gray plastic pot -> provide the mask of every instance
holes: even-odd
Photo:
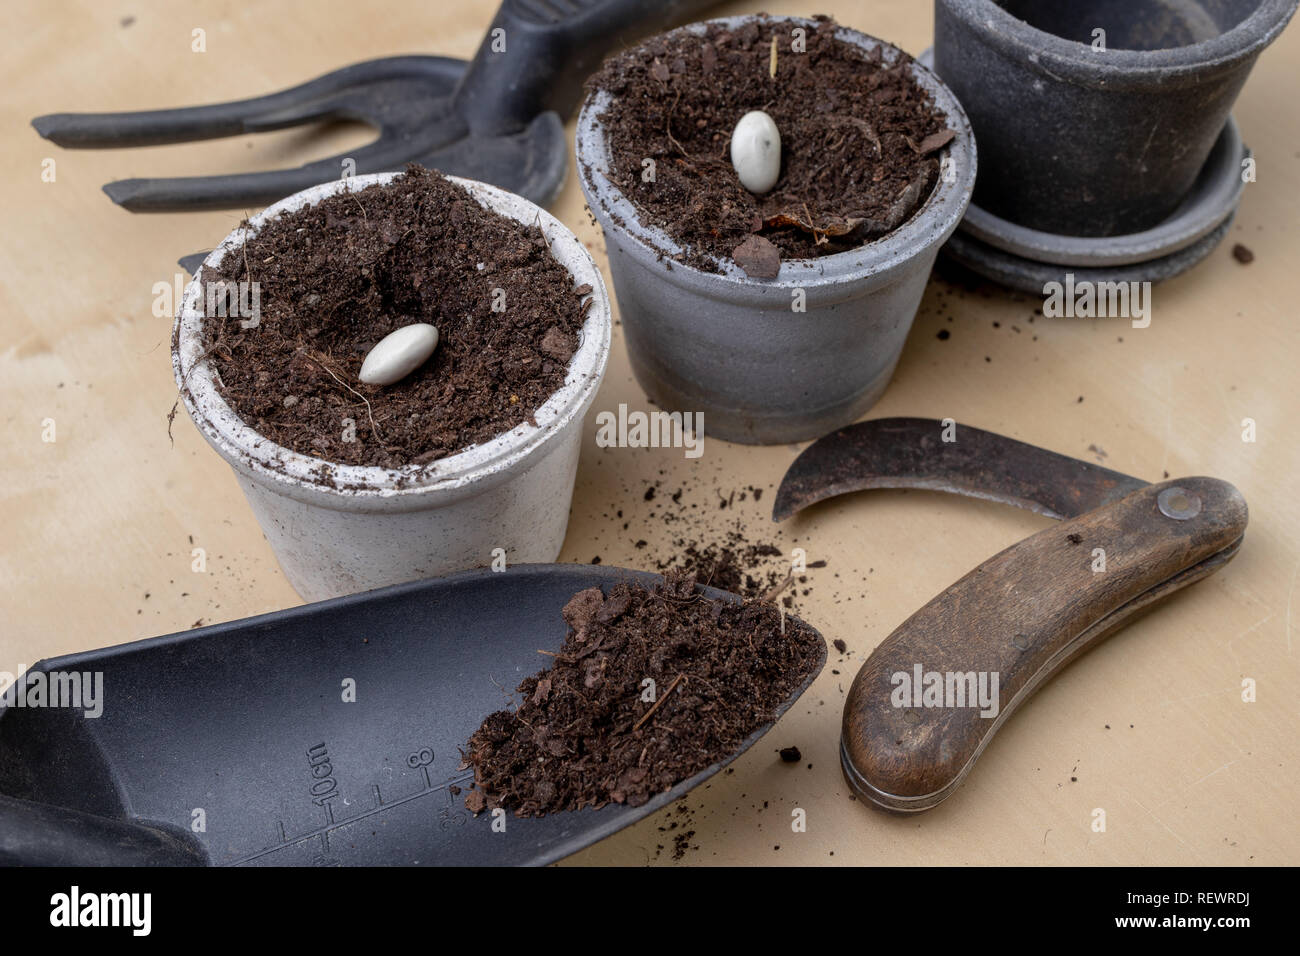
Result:
[[[984,162],[974,201],[981,209],[1012,223],[1049,233],[1078,236],[1117,236],[1154,228],[1174,212],[1195,182],[1258,55],[1278,36],[1297,7],[1297,0],[1077,0],[1068,3],[1027,0],[935,0],[934,67],[968,111]],[[1094,30],[1104,30],[1105,50],[1094,49]]]
[[[249,427],[225,401],[202,343],[205,273],[244,245],[244,229],[236,229],[207,258],[187,287],[173,333],[173,368],[183,402],[203,437],[230,464],[289,582],[304,599],[312,601],[492,563],[494,549],[502,548],[511,563],[554,561],[564,542],[578,461],[584,416],[594,399],[607,364],[611,338],[610,304],[601,276],[584,246],[557,219],[525,199],[486,184],[449,177],[471,192],[482,205],[531,226],[538,222],[549,239],[555,258],[571,272],[575,285],[590,284],[593,298],[563,385],[535,412],[534,421],[433,463],[396,469],[331,463],[279,446]],[[394,174],[374,174],[325,183],[284,199],[249,220],[254,233],[265,221],[345,189],[356,190],[391,179]]]
[[[858,418],[878,400],[893,374],[940,246],[952,234],[970,202],[976,169],[975,141],[960,103],[932,72],[917,65],[915,78],[934,98],[956,135],[944,152],[952,164],[913,217],[889,235],[851,251],[814,259],[784,261],[775,280],[752,279],[728,259],[716,275],[668,259],[682,248],[658,227],[646,223],[631,202],[610,181],[611,157],[600,117],[611,103],[607,92],[590,94],[578,117],[576,141],[580,182],[589,205],[603,229],[632,370],[650,399],[669,411],[701,412],[706,434],[735,442],[772,444],[810,439]],[[903,54],[895,46],[843,27],[836,36],[867,50],[880,48],[887,62]],[[765,17],[735,17],[713,21],[734,30],[747,21],[770,22]],[[792,311],[795,292],[804,291],[806,312]],[[702,34],[706,23],[679,28]]]

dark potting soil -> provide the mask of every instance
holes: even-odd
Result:
[[[778,589],[785,577],[771,567],[786,564],[784,552],[773,544],[749,541],[738,531],[729,531],[712,542],[691,542],[681,539],[674,541],[674,546],[680,549],[680,555],[675,555],[657,565],[659,571],[675,568],[693,573],[702,584],[751,598],[759,598]],[[765,575],[759,567],[765,564],[769,565]],[[767,561],[772,558],[783,559],[778,562]]]
[[[606,596],[596,587],[575,594],[562,611],[571,631],[551,667],[525,679],[517,689],[522,698],[517,709],[492,713],[466,744],[466,763],[475,770],[475,790],[466,796],[466,806],[475,812],[499,805],[522,817],[620,802],[636,806],[733,753],[745,738],[768,721],[815,667],[822,654],[822,640],[811,628],[781,614],[774,604],[752,600],[737,604],[709,600],[697,591],[695,574],[671,571],[651,590],[629,582],[615,585]],[[642,699],[646,677],[655,680],[656,698],[652,703]]]
[[[468,192],[436,172],[413,166],[389,184],[329,197],[316,205],[279,217],[226,256],[214,280],[258,282],[260,323],[246,330],[241,317],[206,318],[207,346],[219,372],[223,397],[249,426],[279,445],[333,462],[390,467],[429,463],[501,434],[527,420],[562,385],[585,318],[587,286],[575,289],[573,277],[553,256],[541,231],[482,207]],[[437,326],[441,339],[432,357],[406,378],[387,386],[364,385],[356,377],[367,352],[390,332],[418,321]]]
[[[904,55],[894,65],[834,37],[838,24],[820,17],[806,35],[806,52],[792,52],[792,30],[805,25],[786,19],[747,24],[732,33],[712,24],[703,36],[678,30],[611,58],[587,83],[591,90],[607,90],[614,98],[602,118],[614,159],[611,180],[653,222],[688,250],[679,261],[716,272],[718,260],[732,258],[755,277],[772,277],[781,258],[811,258],[845,251],[892,231],[908,219],[931,192],[939,173],[939,151],[953,138],[945,117],[912,76],[912,59]],[[781,177],[771,192],[758,197],[742,187],[730,159],[730,137],[741,115],[760,108],[774,118],[782,139]],[[654,181],[644,176],[646,159],[654,160]],[[771,75],[773,37],[776,41],[776,76]]]

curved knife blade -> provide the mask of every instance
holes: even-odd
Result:
[[[773,509],[773,521],[781,521],[805,507],[837,495],[865,489],[912,488],[941,491],[1010,504],[1056,519],[1074,517],[1118,500],[1150,483],[1130,476],[981,429],[923,418],[883,418],[851,425],[820,438],[803,451],[787,471],[778,490]]]

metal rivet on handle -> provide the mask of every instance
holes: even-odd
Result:
[[[1160,511],[1167,517],[1177,520],[1186,520],[1196,516],[1201,510],[1201,502],[1198,496],[1179,487],[1174,486],[1166,489],[1159,493],[1157,503]]]

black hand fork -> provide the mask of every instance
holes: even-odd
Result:
[[[326,121],[362,121],[379,130],[379,138],[362,148],[290,169],[231,175],[125,179],[103,187],[113,201],[134,213],[256,207],[341,175],[394,171],[411,162],[494,184],[545,206],[551,202],[562,186],[568,161],[563,122],[579,101],[583,81],[613,44],[630,41],[712,4],[712,0],[505,0],[472,62],[439,56],[390,57],[354,64],[298,86],[266,96],[199,107],[98,114],[61,113],[37,117],[32,123],[40,135],[67,148],[110,148],[161,145],[261,132]]]
[[[132,178],[109,183],[103,188],[114,202],[136,213],[260,206],[344,173],[347,160],[354,161],[356,174],[397,169],[410,160],[429,164],[440,148],[457,139],[456,115],[445,113],[446,97],[464,71],[464,63],[451,58],[414,56],[379,59],[352,65],[296,87],[266,96],[200,107],[99,114],[51,114],[32,121],[40,135],[68,148],[105,148],[161,145],[269,131],[314,122],[353,120],[365,122],[380,130],[378,139],[351,154],[335,156],[290,169],[240,174],[165,178]],[[541,147],[554,132],[553,125],[540,116],[518,140],[534,136]],[[555,171],[537,168],[541,182],[553,180]],[[544,148],[539,158],[549,158]]]

